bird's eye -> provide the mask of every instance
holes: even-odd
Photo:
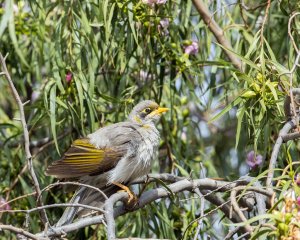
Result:
[[[151,113],[152,110],[150,108],[146,108],[145,107],[144,112],[147,114]]]

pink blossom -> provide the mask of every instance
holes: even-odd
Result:
[[[253,150],[251,151],[247,154],[246,162],[248,166],[252,169],[253,169],[261,165],[263,160],[263,159],[262,155],[255,155],[255,153]]]
[[[163,34],[164,35],[168,35],[169,33],[168,29],[169,23],[169,19],[167,18],[163,18],[165,19],[161,19],[159,23],[158,28],[159,33]]]
[[[161,19],[159,24],[161,24],[159,25],[163,28],[167,28],[169,25],[169,19],[167,18],[163,18],[165,19]]]
[[[38,99],[40,95],[40,91],[34,90],[31,95],[31,101],[34,102]]]
[[[298,196],[296,200],[298,206],[300,207],[300,196]]]
[[[164,4],[168,1],[166,0],[143,0],[141,1],[145,4],[147,4],[153,7],[155,4],[160,5]]]
[[[300,186],[300,174],[298,173],[295,177],[294,179],[296,184],[299,186]]]
[[[66,82],[69,83],[71,82],[73,76],[71,72],[68,72],[66,75]]]
[[[184,46],[184,50],[185,54],[192,55],[196,55],[198,53],[198,49],[199,47],[197,42],[193,41],[190,45]]]
[[[0,197],[0,211],[6,210],[10,210],[12,208],[10,206],[4,198]]]

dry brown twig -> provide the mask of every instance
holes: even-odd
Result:
[[[265,14],[262,24],[260,32],[261,38],[261,45],[263,45],[264,38],[263,33],[264,35],[264,27],[266,23],[270,7],[271,3],[271,0],[268,0],[267,3]]]

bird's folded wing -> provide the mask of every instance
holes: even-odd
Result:
[[[56,161],[49,166],[46,172],[47,175],[53,175],[59,178],[73,178],[101,173],[111,170],[126,153],[126,148],[121,146],[120,147],[99,149],[89,142],[89,139],[85,138],[75,140],[62,159]]]

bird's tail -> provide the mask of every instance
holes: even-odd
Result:
[[[111,185],[99,190],[104,194],[101,194],[100,192],[90,188],[86,187],[82,187],[78,190],[76,191],[74,195],[70,201],[71,204],[80,204],[87,205],[99,208],[103,207],[106,197],[108,198],[113,194],[117,192],[120,188],[114,185]],[[55,225],[57,227],[69,224],[76,218],[74,217],[82,217],[92,212],[93,212],[93,210],[81,207],[67,207],[63,214],[59,220]]]

